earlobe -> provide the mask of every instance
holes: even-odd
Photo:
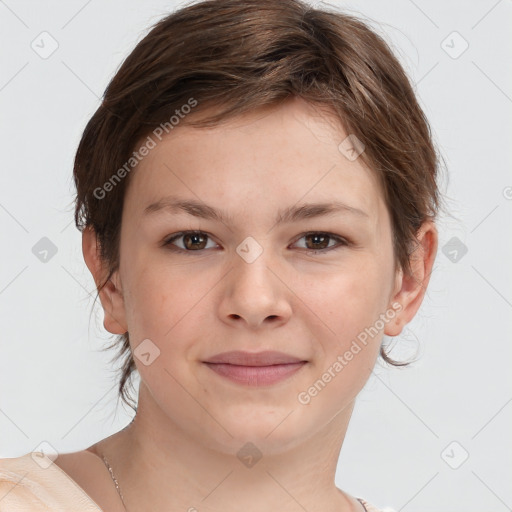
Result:
[[[99,292],[100,299],[104,312],[104,326],[107,331],[113,334],[123,334],[127,332],[125,316],[124,300],[121,287],[115,285],[117,274],[115,273],[107,282]],[[100,253],[97,238],[93,228],[88,225],[82,233],[82,250],[85,262],[93,277],[97,290],[108,276],[107,270],[100,257]]]
[[[418,232],[417,237],[417,245],[410,257],[410,261],[411,273],[406,275],[401,269],[395,281],[394,295],[391,299],[390,303],[398,302],[402,307],[393,320],[387,324],[383,334],[390,336],[398,336],[402,331],[403,327],[411,321],[420,307],[427,289],[437,251],[438,241],[438,235],[436,227],[432,221],[428,220],[423,223]]]

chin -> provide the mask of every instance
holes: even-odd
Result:
[[[276,455],[290,450],[309,437],[308,432],[304,430],[304,424],[297,424],[298,417],[293,419],[294,413],[290,414],[293,408],[288,408],[284,414],[280,414],[278,419],[274,415],[264,418],[263,412],[257,420],[241,416],[234,418],[218,418],[220,422],[232,436],[224,435],[217,440],[222,446],[221,451],[232,454],[237,452],[247,444],[253,445],[266,455]]]

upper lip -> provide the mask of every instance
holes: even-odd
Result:
[[[220,363],[244,366],[267,366],[279,364],[290,364],[294,363],[305,362],[305,360],[292,356],[288,354],[276,351],[266,351],[254,353],[242,351],[231,351],[218,354],[203,362],[208,363]]]

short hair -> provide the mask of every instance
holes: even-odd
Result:
[[[170,133],[177,109],[194,104],[194,113],[213,105],[213,114],[195,122],[184,120],[194,126],[214,126],[222,121],[263,107],[276,105],[290,97],[299,97],[339,119],[348,134],[354,135],[365,147],[360,157],[377,176],[391,218],[395,266],[410,274],[409,258],[417,245],[415,237],[423,221],[436,218],[441,200],[436,180],[440,158],[432,139],[430,127],[404,70],[386,42],[364,22],[354,16],[323,8],[314,8],[299,0],[205,0],[182,7],[157,22],[126,58],[106,88],[101,104],[87,124],[77,149],[73,171],[76,188],[75,221],[78,230],[93,227],[109,275],[98,287],[98,294],[119,266],[119,248],[123,202],[130,177],[127,167],[137,143],[161,125]],[[136,411],[126,388],[135,369],[127,331],[106,348],[119,347],[117,358],[122,359],[119,397]],[[380,354],[387,363],[399,366],[409,364],[392,360],[381,345]],[[109,193],[105,201],[98,191],[108,189]]]

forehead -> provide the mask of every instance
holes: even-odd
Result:
[[[382,196],[379,183],[373,171],[365,166],[361,158],[350,160],[339,146],[349,135],[334,117],[316,109],[304,101],[295,99],[274,107],[244,114],[208,128],[188,126],[185,119],[160,141],[155,138],[155,146],[139,163],[131,175],[125,203],[137,216],[142,216],[146,207],[170,195],[194,199],[237,214],[257,204],[259,211],[270,210],[274,212],[286,205],[311,202],[339,201],[364,211],[371,217],[376,218],[382,205]],[[210,113],[200,111],[190,115],[190,120]]]

